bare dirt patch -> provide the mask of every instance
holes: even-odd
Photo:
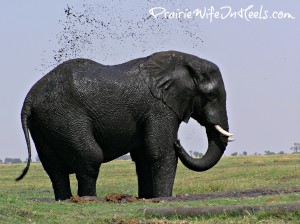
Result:
[[[219,198],[254,198],[262,196],[279,195],[294,193],[300,192],[300,186],[287,189],[270,189],[268,188],[254,189],[242,191],[234,191],[220,192],[212,194],[191,194],[177,195],[172,197],[168,197],[152,199],[139,199],[139,198],[124,194],[120,194],[114,193],[106,195],[105,198],[91,197],[80,197],[76,195],[65,201],[72,203],[117,203],[140,202],[151,202],[155,203],[164,202],[185,202],[199,200],[207,200]],[[222,213],[231,214],[245,214],[254,213],[259,211],[284,212],[300,212],[300,203],[293,203],[295,204],[256,206],[219,206],[203,207],[205,206],[197,207],[169,207],[153,209],[143,209],[139,210],[146,215],[155,215],[160,217],[177,216],[187,217],[188,216],[211,215],[217,215]],[[130,224],[141,223],[147,224],[158,223],[178,223],[176,222],[171,222],[164,220],[165,222],[142,221],[137,219],[121,220],[115,220],[115,223],[125,224],[130,223]],[[30,200],[38,202],[54,202],[54,199],[31,199]],[[270,201],[270,203],[276,202],[278,200],[273,198],[274,201]]]
[[[294,204],[278,205],[256,206],[217,206],[203,207],[205,206],[197,207],[171,207],[167,208],[147,209],[141,209],[140,211],[147,215],[156,215],[161,217],[178,216],[185,217],[205,215],[217,215],[222,213],[231,214],[251,214],[260,211],[264,211],[287,212],[300,212],[300,203],[296,203]]]
[[[277,189],[263,188],[255,189],[240,191],[231,191],[219,192],[212,194],[186,194],[178,195],[171,197],[165,197],[152,199],[148,199],[138,198],[130,195],[113,193],[106,195],[105,198],[93,197],[80,197],[76,195],[69,199],[65,201],[75,203],[92,203],[99,202],[106,203],[104,202],[115,203],[121,203],[134,202],[139,201],[158,203],[162,201],[175,202],[184,202],[200,200],[209,200],[219,198],[254,198],[262,196],[278,195],[294,193],[300,192],[300,185],[295,187],[286,189]],[[44,198],[32,198],[28,200],[39,202],[54,202],[54,199]]]
[[[141,209],[140,211],[147,215],[158,215],[159,217],[178,216],[186,217],[188,216],[211,215],[217,215],[222,213],[231,214],[245,214],[254,213],[259,211],[284,212],[300,212],[300,203],[295,203],[293,204],[277,205],[255,206],[230,206],[192,207],[175,207],[151,209]],[[270,188],[255,189],[244,191],[233,191],[221,192],[213,194],[206,194],[178,195],[174,197],[160,198],[161,201],[183,202],[199,200],[207,200],[219,198],[254,198],[262,196],[279,195],[294,193],[300,192],[300,186],[287,189],[268,189]],[[270,201],[270,203],[277,202],[275,201]]]
[[[142,220],[136,218],[128,219],[119,219],[115,218],[111,220],[111,223],[118,224],[188,224],[188,222],[186,221],[172,221],[160,219]]]
[[[272,189],[266,188],[254,189],[242,191],[231,191],[219,192],[212,194],[191,194],[177,195],[173,197],[160,198],[160,200],[167,201],[182,202],[200,200],[207,200],[219,198],[254,198],[262,196],[277,195],[287,194],[300,192],[300,186],[297,186],[292,188],[286,189]]]

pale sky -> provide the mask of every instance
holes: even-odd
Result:
[[[192,0],[178,1],[149,1],[145,4],[140,1],[107,1],[99,4],[97,0],[75,1],[36,1],[32,0],[22,1],[2,1],[0,9],[0,65],[1,69],[0,96],[0,157],[3,161],[5,157],[26,159],[27,155],[25,139],[21,128],[20,113],[24,98],[32,85],[53,68],[56,62],[53,58],[61,48],[68,54],[60,59],[64,60],[74,57],[86,57],[104,64],[116,64],[164,50],[178,50],[210,60],[217,64],[222,72],[228,97],[228,113],[230,128],[236,140],[227,147],[226,154],[248,152],[248,154],[263,153],[267,150],[278,152],[282,150],[291,153],[290,148],[294,142],[300,142],[300,21],[300,9],[298,0],[276,1],[215,1]],[[195,121],[191,120],[188,124],[180,127],[179,138],[186,149],[205,153],[206,137],[203,129]],[[150,8],[159,7],[167,12],[166,16],[172,16],[172,12],[182,12],[182,14],[199,9],[207,13],[204,18],[199,17],[178,19],[174,18],[164,19],[163,13],[154,18],[149,12]],[[78,16],[81,12],[84,18],[96,18],[95,22],[85,23],[67,19],[64,10],[68,5]],[[75,42],[75,47],[71,49],[62,38],[68,34],[63,29],[67,26],[72,27],[71,33],[83,37],[80,41]],[[248,22],[245,18],[231,18],[225,17],[229,10],[233,13],[238,11],[244,15],[255,17]],[[276,17],[284,15],[280,12],[289,13],[295,19],[279,19]],[[210,17],[211,9],[222,14],[223,18]],[[269,19],[258,19],[267,13]],[[33,146],[33,159],[37,153]],[[84,32],[91,35],[84,37]]]

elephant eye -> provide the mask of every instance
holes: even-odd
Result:
[[[206,94],[206,99],[207,97],[208,101],[213,101],[217,99],[218,97],[217,93],[215,92],[211,92]]]

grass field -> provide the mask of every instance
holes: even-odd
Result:
[[[167,218],[145,215],[140,211],[141,209],[183,206],[209,206],[286,204],[300,202],[300,193],[294,192],[286,194],[264,195],[257,197],[233,197],[183,202],[173,202],[163,201],[156,203],[149,201],[140,201],[120,204],[103,202],[85,203],[56,202],[47,199],[54,197],[50,181],[40,164],[33,163],[25,179],[19,182],[14,181],[26,164],[10,165],[0,164],[0,223],[179,223],[300,223],[300,211],[291,213],[279,211],[261,211],[254,214],[249,213],[237,214],[226,214],[197,216],[188,218],[175,216]],[[269,156],[251,156],[225,157],[211,170],[201,173],[192,172],[179,164],[177,172],[173,194],[209,194],[227,191],[235,191],[266,188],[271,189],[289,189],[300,186],[300,155],[271,155]],[[127,194],[137,196],[137,184],[134,163],[130,161],[113,161],[102,166],[100,172],[97,185],[97,195],[103,198],[106,194],[113,193]],[[73,194],[77,193],[77,184],[75,176],[71,174],[71,182]],[[31,200],[35,198],[40,200]]]

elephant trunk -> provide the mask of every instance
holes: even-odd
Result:
[[[206,131],[208,139],[208,147],[207,151],[203,157],[199,159],[194,158],[189,155],[180,144],[180,142],[179,141],[175,143],[175,149],[178,156],[183,164],[188,168],[194,171],[199,171],[197,172],[205,171],[211,168],[215,165],[216,165],[222,156],[226,148],[228,141],[228,137],[223,134],[213,126],[207,126]]]

